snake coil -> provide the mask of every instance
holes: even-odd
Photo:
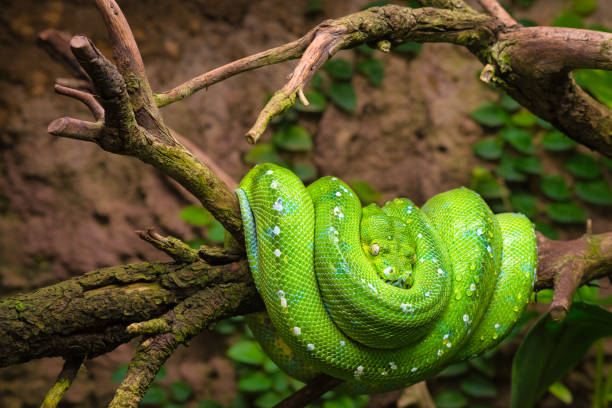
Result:
[[[257,288],[265,303],[267,312],[249,316],[247,322],[266,353],[288,374],[306,382],[321,372],[345,380],[353,392],[370,393],[400,388],[433,376],[447,365],[476,356],[496,345],[511,331],[528,301],[533,287],[537,259],[536,240],[531,222],[523,214],[507,213],[494,215],[478,194],[464,187],[435,195],[419,209],[409,199],[397,198],[380,207],[373,204],[362,208],[359,199],[347,184],[334,177],[323,177],[306,188],[295,174],[272,163],[255,166],[245,177],[237,190],[244,224],[248,260]]]

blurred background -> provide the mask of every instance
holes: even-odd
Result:
[[[311,106],[297,105],[275,121],[257,146],[247,145],[244,136],[271,93],[283,86],[296,61],[267,67],[232,78],[162,110],[168,125],[193,142],[238,182],[254,162],[275,162],[290,167],[307,183],[323,175],[335,175],[349,182],[365,204],[406,196],[419,205],[438,192],[464,185],[479,191],[496,211],[517,210],[528,215],[544,235],[557,239],[576,238],[584,233],[586,218],[592,219],[593,233],[612,231],[612,161],[577,145],[501,92],[478,79],[482,64],[466,50],[454,45],[407,43],[386,54],[364,46],[338,53],[313,80],[307,94]],[[84,106],[53,92],[54,80],[70,75],[35,44],[37,34],[48,27],[89,37],[110,58],[110,49],[102,21],[92,1],[5,0],[0,19],[0,296],[28,291],[104,266],[167,258],[137,237],[133,230],[149,227],[188,241],[194,246],[222,243],[223,228],[181,187],[140,161],[107,153],[92,144],[49,136],[45,129],[52,120],[64,116],[89,118]],[[209,0],[119,1],[138,42],[153,90],[164,91],[194,76],[244,56],[294,40],[324,19],[344,16],[373,4],[362,0],[248,0],[214,1]],[[253,342],[239,317],[207,330],[170,358],[141,405],[149,407],[269,407],[301,385],[282,374]],[[545,309],[551,293],[540,293],[513,336],[497,349],[469,363],[453,366],[427,384],[438,407],[508,407],[512,358],[526,330]],[[543,407],[606,407],[612,380],[608,375],[612,344],[600,341],[570,373],[552,387],[539,404]],[[503,4],[525,25],[553,25],[602,29],[612,28],[612,2],[605,0],[504,0]],[[134,344],[127,344],[106,355],[87,361],[60,406],[68,407],[105,407],[126,370]],[[0,369],[0,407],[37,407],[60,370],[61,359],[46,359]],[[398,405],[401,391],[380,396],[353,398],[331,394],[315,405],[327,408],[411,406],[408,396]],[[612,107],[612,75],[601,71],[578,71],[575,78],[591,94]],[[577,296],[580,300],[609,305],[610,283],[602,281],[598,287],[582,288]]]

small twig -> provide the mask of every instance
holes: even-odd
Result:
[[[212,85],[238,74],[265,66],[299,58],[308,45],[311,41],[314,31],[314,29],[299,39],[295,41],[237,60],[191,79],[166,92],[155,94],[155,99],[158,107],[162,107],[181,100],[189,96],[202,89],[206,89]]]
[[[240,252],[231,252],[224,248],[203,246],[198,251],[199,257],[211,265],[220,265],[229,263],[237,261],[243,258],[244,254]]]
[[[344,381],[324,374],[321,374],[310,381],[302,388],[280,402],[273,408],[286,408],[303,407],[314,401],[327,392],[333,389]]]
[[[57,93],[74,98],[80,101],[88,107],[92,113],[96,121],[103,121],[104,117],[104,109],[92,94],[58,84],[53,87]]]
[[[125,377],[117,389],[113,398],[108,407],[111,408],[136,408],[155,377],[169,356],[175,351],[179,344],[174,335],[168,333],[149,338],[145,340],[137,346]]]
[[[182,241],[176,238],[170,236],[164,237],[157,233],[153,228],[149,228],[146,232],[140,230],[136,231],[140,238],[150,243],[158,249],[164,252],[174,259],[176,262],[183,263],[191,263],[196,261],[199,259],[198,252]]]
[[[300,89],[303,89],[323,63],[340,49],[340,45],[344,39],[342,35],[346,32],[346,27],[324,26],[314,33],[314,38],[303,54],[288,83],[280,90],[275,93],[260,113],[254,125],[246,134],[247,141],[253,145],[263,133],[272,117],[284,111],[293,105]]]
[[[519,24],[515,19],[511,17],[509,13],[495,0],[478,0],[481,5],[492,15],[498,18],[505,26],[509,27],[518,26]]]
[[[126,408],[137,407],[157,373],[167,359],[181,343],[187,343],[204,328],[217,321],[234,315],[247,313],[264,308],[261,299],[257,297],[250,299],[233,295],[233,291],[242,292],[249,283],[238,282],[224,287],[218,286],[203,289],[188,297],[173,309],[159,318],[129,325],[127,331],[133,334],[156,334],[145,340],[137,347],[125,377],[117,390],[108,408]]]
[[[83,358],[76,358],[72,359],[66,359],[62,369],[55,382],[46,395],[41,405],[41,408],[55,408],[59,403],[68,389],[71,385],[79,370],[83,362]]]
[[[404,408],[412,406],[416,403],[419,408],[436,408],[435,404],[428,390],[427,385],[425,381],[422,381],[404,389],[400,397],[397,401],[397,408]]]
[[[47,132],[55,136],[63,137],[85,141],[92,142],[96,142],[99,138],[102,131],[102,126],[100,123],[85,121],[68,117],[64,117],[55,120],[48,125]]]
[[[83,84],[88,84],[87,88],[91,89],[91,87],[88,74],[84,70],[78,62],[72,53],[69,44],[71,36],[69,33],[63,32],[53,29],[47,29],[39,33],[37,40],[38,45],[44,49],[49,55],[63,66],[76,78]]]

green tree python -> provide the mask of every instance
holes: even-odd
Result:
[[[532,224],[524,215],[515,213],[494,214],[478,194],[467,188],[459,188],[436,195],[419,208],[406,198],[397,198],[380,207],[372,204],[362,208],[360,200],[347,184],[335,177],[323,177],[307,187],[291,171],[272,164],[262,164],[253,168],[241,182],[237,190],[244,227],[248,262],[257,288],[264,301],[267,312],[248,316],[248,324],[264,351],[289,375],[307,381],[321,372],[344,380],[352,392],[373,393],[400,388],[433,376],[448,365],[477,356],[496,345],[509,333],[519,318],[531,295],[537,262],[536,240]]]

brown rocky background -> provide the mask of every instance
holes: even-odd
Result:
[[[50,121],[61,116],[88,117],[88,112],[72,100],[52,93],[54,78],[70,76],[35,45],[36,34],[48,27],[88,35],[106,55],[110,55],[103,24],[92,1],[24,0],[2,2],[0,21],[0,295],[30,290],[103,266],[166,258],[134,235],[134,230],[152,226],[162,233],[190,239],[199,233],[177,217],[181,208],[192,202],[188,194],[153,168],[131,158],[112,155],[89,143],[51,137],[45,130]],[[353,81],[358,97],[358,112],[352,116],[330,106],[319,121],[304,124],[313,132],[315,142],[314,159],[319,175],[330,174],[349,180],[367,180],[387,197],[406,196],[418,203],[440,191],[469,183],[469,174],[476,162],[470,146],[484,133],[467,115],[485,101],[497,98],[496,92],[476,80],[481,64],[465,50],[448,44],[427,44],[416,59],[378,53],[387,71],[382,88],[373,88],[359,75]],[[369,1],[323,0],[325,13],[309,17],[304,13],[306,0],[142,1],[119,1],[138,41],[153,89],[163,91],[193,76],[249,54],[293,40],[325,18],[338,17],[358,10]],[[243,137],[263,105],[265,94],[281,87],[295,61],[239,75],[162,110],[168,124],[205,151],[221,167],[237,180],[248,170],[241,156],[250,149]],[[209,397],[229,403],[236,388],[233,364],[222,356],[227,346],[225,337],[206,332],[194,340],[189,348],[181,348],[168,363],[168,381],[179,379],[192,385],[198,397]],[[62,361],[47,359],[0,370],[0,407],[37,407],[59,371]],[[108,380],[119,364],[129,361],[132,345],[126,345],[107,355],[88,361],[65,398],[64,406],[106,406],[116,385]],[[549,23],[566,1],[538,0],[525,14],[542,25]],[[612,19],[612,2],[602,1],[592,23],[609,24]],[[602,210],[595,216],[594,233],[612,229]],[[351,60],[353,53],[345,50],[340,56]]]

